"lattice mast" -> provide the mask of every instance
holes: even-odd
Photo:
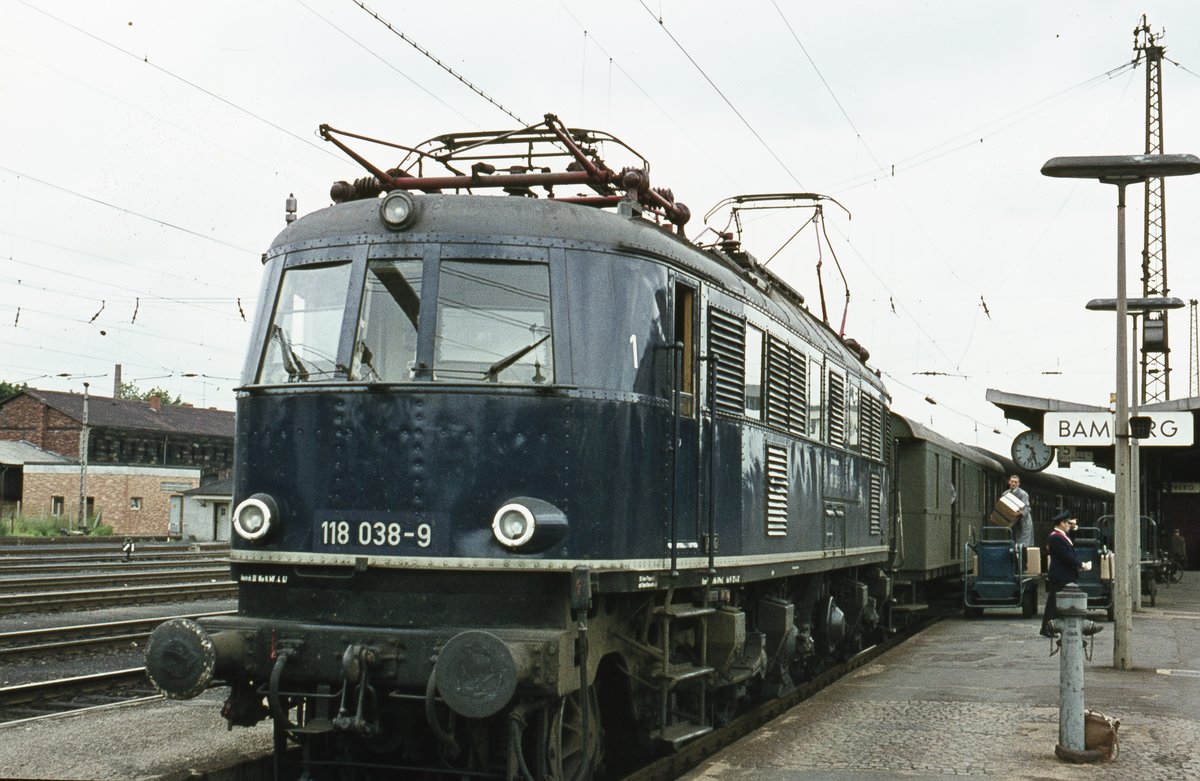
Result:
[[[1142,256],[1143,297],[1164,297],[1168,295],[1167,266],[1165,181],[1162,177],[1146,181],[1144,219],[1144,246]],[[1140,26],[1135,28],[1135,64],[1144,57],[1146,63],[1145,154],[1162,154],[1164,146],[1163,135],[1163,104],[1161,66],[1164,48],[1158,44],[1161,35],[1153,35],[1144,14]],[[1146,314],[1143,321],[1141,355],[1141,400],[1143,404],[1170,399],[1170,381],[1168,314],[1165,310]]]
[[[1200,329],[1198,329],[1198,299],[1190,299],[1189,305],[1189,395],[1193,397],[1200,396]]]

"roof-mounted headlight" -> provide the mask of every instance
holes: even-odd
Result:
[[[542,500],[526,497],[516,497],[499,508],[493,517],[492,528],[496,540],[506,547],[512,549],[520,549],[524,552],[543,550],[559,542],[565,536],[567,521],[565,514],[552,505]]]
[[[385,224],[392,230],[400,230],[410,225],[415,219],[417,208],[416,203],[411,194],[403,190],[396,190],[389,193],[380,201],[380,215]]]
[[[276,503],[271,496],[263,493],[258,493],[242,501],[234,511],[232,524],[234,529],[240,537],[251,542],[260,542],[264,540],[278,522],[279,515]]]

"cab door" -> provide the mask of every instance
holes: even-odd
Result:
[[[674,274],[672,288],[671,381],[674,431],[671,450],[672,506],[671,528],[667,533],[668,549],[680,557],[700,555],[699,511],[700,447],[699,407],[700,403],[698,342],[699,332],[699,289],[696,281]]]

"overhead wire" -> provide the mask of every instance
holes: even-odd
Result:
[[[133,209],[115,204],[96,197],[84,194],[66,187],[25,173],[0,164],[0,170],[21,178],[27,179],[52,189],[119,211],[123,212],[160,225],[180,231],[205,240],[210,241],[241,252],[255,254],[254,250],[234,244],[212,236],[143,213]]]
[[[608,62],[635,88],[673,125],[679,136],[685,139],[701,152],[710,165],[728,181],[733,184],[733,178],[716,163],[721,158],[702,146],[690,133],[687,127],[682,124],[653,96],[641,84],[600,42],[594,33],[590,31],[562,0],[558,0],[560,6],[585,35],[585,42],[597,47],[604,56],[608,58]]]
[[[389,68],[395,73],[451,111],[461,117],[473,126],[478,127],[476,123],[456,108],[452,106],[431,90],[412,78],[365,44],[352,36],[347,32],[301,0],[293,0],[299,5],[333,29]],[[379,17],[375,15],[376,19],[385,24]]]
[[[406,43],[415,49],[481,97],[522,125],[529,124],[522,119],[453,69],[392,24],[359,0],[349,0],[371,16]]]
[[[341,162],[343,158],[325,146],[316,143],[239,105],[228,99],[181,76],[150,60],[147,56],[139,56],[101,37],[31,4],[25,0],[16,0],[21,4],[75,31],[112,49],[147,65],[161,73],[228,106],[238,112],[246,115],[312,148]]]
[[[69,272],[16,258],[10,255],[7,259],[12,263],[51,272],[57,276],[64,276],[122,291],[135,294],[135,298],[123,299],[109,298],[114,303],[131,303],[135,301],[149,302],[160,301],[166,303],[194,307],[206,313],[230,317],[232,319],[239,319],[234,312],[202,305],[204,303],[226,303],[232,306],[236,297],[198,299],[167,296],[161,296],[112,282]],[[60,288],[42,287],[48,292],[91,300],[97,298],[94,293],[87,295]],[[16,280],[25,287],[33,287],[29,283]]]
[[[716,84],[684,46],[667,27],[661,15],[656,15],[646,4],[643,0],[638,0],[640,4],[650,16],[656,20],[660,28],[684,55],[693,66],[746,127],[762,146],[796,184],[802,189],[806,189],[800,181],[787,165],[741,112]]]
[[[870,156],[876,166],[876,171],[871,173],[869,181],[877,181],[876,172],[888,170],[879,160],[828,82],[811,56],[793,27],[777,4],[772,0],[773,5],[795,42],[810,64],[849,126],[854,131],[856,138]],[[1123,64],[1057,93],[982,126],[984,128],[995,127],[994,132],[998,133],[1016,124],[1022,120],[1021,114],[1029,115],[1035,109],[1072,92],[1086,89],[1110,79],[1131,67],[1130,63]],[[926,331],[918,319],[911,315],[901,300],[900,307],[927,337],[932,345],[957,369],[961,366],[973,337],[979,314],[978,308],[982,307],[991,319],[991,314],[987,310],[987,304],[981,295],[967,343],[967,347],[957,362],[952,361],[936,339]],[[936,249],[936,244],[906,200],[896,187],[894,179],[896,166],[891,167],[892,175],[891,182],[897,197],[908,213],[911,220],[926,237],[927,242]],[[906,158],[904,162],[915,159],[921,161],[911,166],[912,168],[983,141],[973,137],[969,142],[921,160],[923,153]],[[952,277],[966,290],[966,285],[949,262],[937,251],[938,256],[949,271]],[[872,273],[888,292],[895,308],[895,295],[872,268]],[[862,260],[866,260],[847,236],[843,236]],[[947,141],[933,147],[935,151],[944,146]],[[839,194],[853,187],[835,190]],[[1009,118],[1014,118],[1005,124]]]

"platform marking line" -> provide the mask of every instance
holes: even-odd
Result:
[[[1191,670],[1161,669],[1161,668],[1156,670],[1157,674],[1186,677],[1200,678],[1200,670]]]

